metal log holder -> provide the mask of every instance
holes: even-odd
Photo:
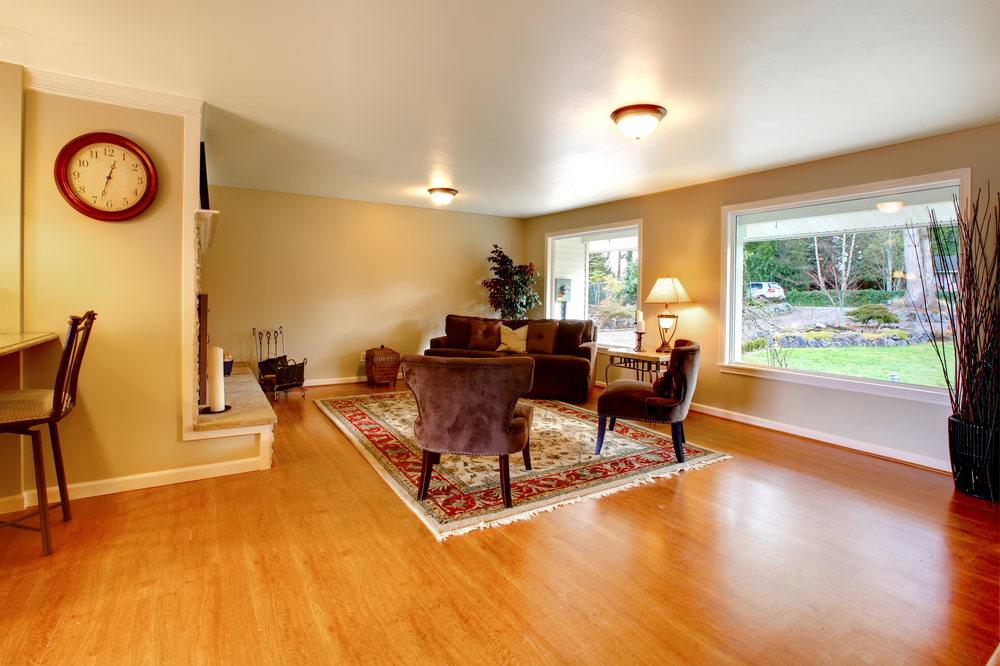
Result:
[[[258,381],[264,393],[271,393],[274,401],[277,401],[279,392],[283,392],[287,395],[288,390],[298,388],[303,398],[305,396],[304,373],[308,360],[304,357],[301,363],[297,363],[292,359],[287,358],[283,328],[279,326],[278,330],[263,330],[251,329],[257,354],[258,376]],[[277,355],[279,339],[281,344],[281,355]],[[272,351],[272,341],[274,346]]]

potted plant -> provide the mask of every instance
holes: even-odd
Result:
[[[956,488],[965,494],[993,501],[1000,499],[1000,478],[997,453],[998,415],[1000,408],[1000,251],[1000,192],[991,212],[989,189],[985,207],[980,208],[980,193],[965,216],[956,198],[957,224],[954,231],[931,216],[930,231],[936,254],[943,258],[954,254],[957,273],[955,292],[939,300],[941,316],[932,316],[925,295],[924,316],[931,329],[931,340],[943,370],[953,412],[949,420],[949,451]],[[950,325],[954,345],[953,376],[949,372],[949,360],[945,343],[945,322]],[[940,331],[934,332],[934,320],[940,321]]]
[[[486,260],[492,264],[491,269],[495,277],[481,282],[488,292],[490,307],[499,312],[502,319],[510,320],[523,318],[527,310],[539,304],[542,300],[534,290],[537,273],[532,263],[525,265],[514,265],[513,260],[508,257],[498,245],[494,244],[492,253]]]

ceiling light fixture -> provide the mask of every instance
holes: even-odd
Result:
[[[442,206],[446,205],[451,202],[454,197],[457,193],[457,190],[449,188],[432,188],[428,190],[428,192],[435,203]]]
[[[616,124],[621,132],[629,138],[641,139],[652,133],[667,112],[665,108],[657,105],[647,104],[637,104],[619,108],[611,114],[611,118]]]
[[[900,201],[888,201],[875,204],[879,211],[885,214],[891,214],[899,211],[903,207],[904,203]]]

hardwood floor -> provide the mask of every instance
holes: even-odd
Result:
[[[984,664],[998,644],[1000,592],[1000,513],[998,506],[955,493],[950,477],[695,413],[686,422],[687,439],[733,455],[734,459],[595,500],[567,506],[522,522],[437,541],[312,402],[314,398],[367,392],[363,384],[310,389],[305,400],[292,393],[277,404],[277,469],[76,501],[71,523],[53,520],[54,555],[42,558],[37,533],[0,530],[0,664],[768,664]]]

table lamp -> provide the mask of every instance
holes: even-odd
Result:
[[[677,278],[665,277],[657,280],[644,303],[663,303],[665,307],[664,311],[658,315],[659,332],[662,344],[656,349],[657,353],[669,353],[672,348],[670,342],[676,331],[678,316],[669,311],[669,303],[676,303],[691,302],[690,298]]]

